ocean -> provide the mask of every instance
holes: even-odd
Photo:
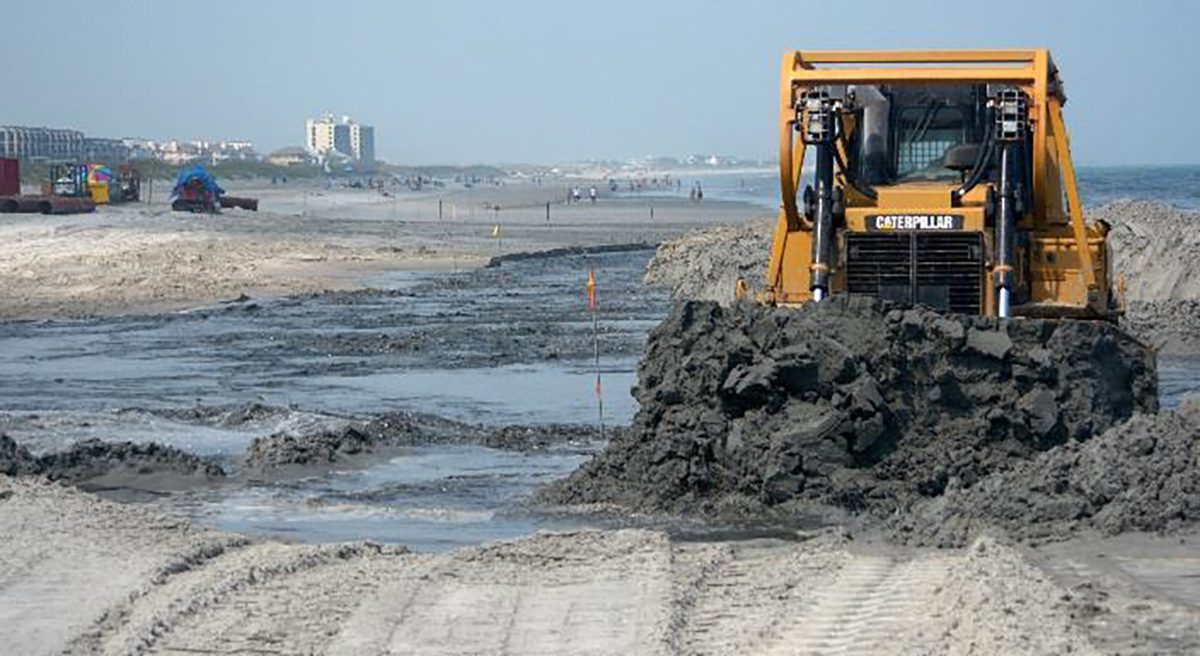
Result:
[[[1200,210],[1200,165],[1181,165],[1177,166],[1141,166],[1081,167],[1078,171],[1084,207],[1095,206],[1122,199],[1154,199],[1183,208]],[[706,199],[746,202],[773,210],[779,206],[779,188],[777,171],[771,169],[732,172],[712,171],[696,171],[682,172],[675,176],[683,182],[681,190],[661,193],[669,196],[686,198],[694,185],[700,184]]]

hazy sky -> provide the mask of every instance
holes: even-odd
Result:
[[[377,155],[395,163],[544,162],[702,152],[758,157],[775,152],[778,70],[782,51],[799,48],[1050,47],[1060,65],[1070,100],[1066,110],[1077,160],[1086,164],[1200,162],[1200,36],[1200,1],[920,2],[916,0],[677,2],[483,1],[479,2],[253,1],[165,2],[0,0],[0,122],[75,127],[95,136],[163,138],[245,138],[265,150],[302,143],[304,118],[328,109],[376,126]]]

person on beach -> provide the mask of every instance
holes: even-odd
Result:
[[[595,204],[597,200],[597,190],[594,185],[589,188],[589,197],[591,203]]]
[[[578,187],[574,187],[572,191],[573,202],[577,203],[581,202],[581,189]]]

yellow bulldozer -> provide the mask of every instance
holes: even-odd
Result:
[[[1085,223],[1062,110],[1067,98],[1056,67],[1046,49],[947,51],[794,51],[784,55],[780,105],[780,172],[782,204],[769,262],[763,300],[776,306],[818,301],[835,294],[867,294],[902,303],[967,314],[1114,319],[1120,311],[1110,278],[1106,239],[1109,225]],[[806,169],[805,154],[811,149],[814,162]]]

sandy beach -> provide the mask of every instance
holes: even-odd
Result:
[[[565,247],[631,243],[657,244],[697,227],[733,222],[768,213],[747,204],[712,201],[696,204],[683,200],[603,197],[596,203],[565,204],[566,186],[517,184],[400,193],[389,198],[371,190],[301,186],[229,184],[231,194],[260,198],[260,211],[226,210],[216,216],[171,212],[164,194],[156,193],[152,203],[102,207],[92,214],[53,216],[14,214],[0,216],[0,287],[7,291],[0,300],[0,318],[78,317],[118,313],[176,310],[247,296],[258,298],[369,286],[380,274],[401,271],[448,271],[478,267],[497,255]]]
[[[1189,653],[1196,648],[1197,591],[1168,581],[1200,566],[1189,541],[1142,538],[1103,543],[1083,538],[1037,551],[983,538],[959,550],[899,550],[852,540],[840,530],[722,541],[639,530],[550,533],[434,556],[367,544],[303,546],[244,538],[167,519],[143,507],[115,504],[57,485],[0,478],[0,618],[6,648],[21,654],[241,653],[422,654],[519,653],[647,654],[836,653],[907,654]]]
[[[1061,518],[1065,500],[1043,493],[1041,464],[993,481],[1001,489],[1028,487],[1040,513],[1057,521],[1053,540],[1029,540],[994,517],[982,518],[942,548],[889,533],[893,525],[850,518],[821,528],[765,523],[699,525],[603,502],[549,510],[608,518],[607,527],[532,532],[435,553],[359,540],[298,541],[217,529],[161,502],[168,494],[237,485],[250,463],[266,468],[252,486],[272,490],[272,469],[303,461],[296,486],[413,458],[412,443],[478,443],[523,456],[575,438],[552,426],[484,430],[431,417],[318,415],[321,408],[200,405],[80,415],[18,411],[0,417],[16,438],[0,456],[0,639],[13,653],[630,654],[1108,654],[1198,653],[1200,595],[1191,583],[1200,572],[1195,525],[1184,522],[1165,535],[1128,530],[1117,536],[1097,534],[1085,520]],[[555,192],[530,185],[406,193],[394,199],[363,190],[231,188],[234,194],[260,197],[262,210],[207,216],[172,213],[160,204],[104,208],[94,215],[0,217],[0,280],[9,291],[0,306],[5,319],[66,318],[178,310],[225,301],[388,286],[407,273],[478,269],[498,255],[564,248],[664,242],[645,277],[678,297],[725,300],[738,273],[753,279],[760,267],[769,212],[738,203],[602,197],[597,204],[562,205]],[[362,372],[587,360],[573,334],[578,302],[550,303],[575,281],[550,257],[506,274],[532,287],[510,299],[504,276],[432,277],[403,297],[368,291],[365,300],[382,306],[369,316],[345,294],[348,311],[287,332],[280,327],[314,308],[267,321],[241,302],[224,321],[273,326],[272,349],[223,355],[223,343],[252,342],[247,333],[211,341],[205,357],[251,358],[250,369],[275,367],[269,385],[297,386],[323,367],[293,367],[300,354],[361,364],[383,352],[386,363]],[[250,449],[218,464],[184,450],[47,443],[32,455],[17,446],[96,430],[117,441],[145,415],[154,418],[144,431],[196,431],[264,425]],[[608,267],[606,309],[634,323],[609,332],[608,351],[634,359],[649,321],[639,265],[620,288],[615,260]],[[1154,261],[1169,261],[1173,243],[1135,242],[1142,264],[1138,300],[1177,303],[1192,296],[1187,273],[1170,268],[1172,285],[1151,285]],[[1171,499],[1189,504],[1186,434],[1171,433],[1173,460],[1131,471],[1129,487],[1144,491],[1170,473]],[[703,466],[704,454],[663,456],[630,445],[627,453],[596,457],[590,471],[609,478],[617,461],[664,467]],[[985,505],[949,492],[908,519],[935,537],[948,504]],[[698,443],[699,423],[722,420],[709,412],[658,432],[662,444]],[[1163,427],[1143,418],[1127,439],[1119,432],[1093,442],[1107,449],[1143,443]],[[314,496],[304,511],[351,515],[368,507]],[[659,357],[663,372],[681,371],[679,386],[701,384],[702,369]],[[1104,450],[1080,455],[1106,476],[1121,457]],[[645,490],[603,478],[646,501],[672,484],[653,482]],[[1179,218],[1156,207],[1138,206],[1147,219],[1128,228]],[[1064,352],[1056,378],[1090,361]],[[648,417],[660,416],[665,395],[641,398]],[[862,397],[863,381],[849,381],[836,398]],[[617,433],[610,445],[638,443],[637,433]],[[114,503],[135,488],[148,503]],[[430,317],[439,319],[422,333],[402,331]],[[145,371],[155,390],[175,383]],[[864,359],[885,348],[863,339]],[[469,476],[469,471],[433,481],[438,487]],[[220,371],[213,386],[229,387],[229,372]],[[838,330],[834,337],[855,342],[854,330]],[[1164,508],[1155,492],[1143,507]],[[698,358],[720,369],[716,355]],[[1044,471],[1062,470],[1051,456]]]

